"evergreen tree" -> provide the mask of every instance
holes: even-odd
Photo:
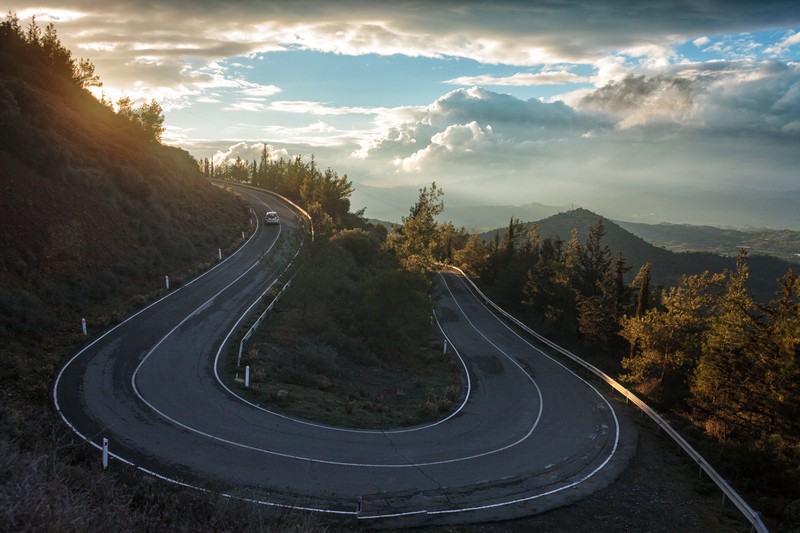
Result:
[[[148,138],[156,142],[161,142],[165,127],[164,125],[165,119],[162,108],[154,98],[148,103],[143,103],[136,111],[136,116],[139,123]]]
[[[489,258],[488,248],[481,238],[478,234],[470,234],[464,246],[453,253],[453,257],[454,263],[466,272],[473,277],[479,277],[485,268]]]
[[[587,296],[577,294],[578,326],[579,332],[602,346],[608,346],[616,336],[620,328],[620,322],[629,299],[629,292],[624,282],[624,275],[630,268],[626,266],[621,251],[608,271],[604,273],[602,279],[597,282],[597,293]]]
[[[727,273],[726,291],[719,300],[715,314],[706,337],[692,385],[692,402],[697,416],[704,420],[707,432],[721,440],[734,436],[741,439],[756,438],[773,428],[776,414],[773,406],[770,375],[775,371],[774,342],[770,335],[769,329],[759,318],[759,314],[753,301],[746,288],[746,284],[749,274],[746,259],[746,253],[743,249],[737,258],[735,271]]]
[[[766,312],[770,322],[770,336],[775,339],[776,365],[774,392],[777,415],[778,431],[792,445],[800,444],[800,278],[792,268],[779,280],[780,287],[778,298],[769,305]]]
[[[572,329],[570,321],[573,316],[575,298],[570,284],[564,242],[556,236],[542,239],[536,262],[527,272],[526,282],[523,289],[523,304],[531,307],[543,315],[547,321],[560,326],[564,329]]]
[[[599,294],[602,280],[610,270],[612,261],[612,254],[610,248],[602,242],[606,232],[603,219],[599,219],[595,226],[590,227],[583,252],[579,257],[579,272],[575,291],[584,296],[590,296]]]
[[[631,284],[631,289],[636,291],[636,304],[634,316],[639,317],[643,315],[650,306],[650,286],[652,263],[647,261],[640,269]]]
[[[81,58],[74,68],[73,77],[75,80],[82,88],[87,89],[91,87],[102,87],[103,85],[98,75],[95,74],[95,65],[88,59]]]
[[[627,372],[621,379],[634,384],[649,382],[654,384],[657,391],[667,385],[684,389],[699,356],[708,327],[714,297],[710,290],[722,283],[724,276],[720,274],[710,275],[706,274],[682,277],[677,287],[670,288],[664,295],[663,306],[648,309],[640,315],[624,316],[621,320],[621,336],[631,344],[631,354],[622,360],[622,366]]]
[[[440,241],[438,224],[435,219],[444,210],[443,191],[433,182],[429,190],[426,186],[419,190],[419,199],[412,207],[408,216],[403,218],[403,224],[387,239],[387,245],[393,252],[407,270],[416,271],[425,271],[431,269],[435,262],[435,248]]]

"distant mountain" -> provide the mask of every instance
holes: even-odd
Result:
[[[474,202],[458,196],[457,192],[448,189],[444,198],[446,211],[437,219],[441,222],[450,221],[457,227],[464,227],[471,231],[480,232],[487,231],[507,224],[512,216],[524,221],[537,220],[571,208],[564,206],[554,206],[533,202],[520,205],[470,205]],[[367,206],[365,216],[372,219],[396,223],[401,223],[401,218],[408,215],[410,207],[419,199],[419,187],[399,186],[384,188],[358,184],[351,198],[351,205],[357,208]]]
[[[654,283],[666,286],[675,286],[681,275],[699,274],[704,271],[719,272],[734,268],[736,259],[706,252],[691,252],[677,253],[654,245],[628,231],[616,223],[585,209],[576,209],[571,211],[560,213],[535,222],[542,237],[557,236],[566,241],[569,239],[573,228],[577,228],[581,242],[585,242],[590,227],[595,225],[599,219],[603,219],[606,232],[603,242],[609,246],[615,256],[621,251],[626,262],[632,269],[628,274],[629,280],[642,265],[649,261],[653,264],[651,275]],[[776,280],[788,271],[790,267],[796,266],[789,262],[768,256],[752,255],[748,260],[750,271],[749,289],[762,302],[773,298],[778,287]],[[503,228],[482,234],[485,239],[491,239],[497,231],[503,232]]]
[[[450,221],[457,227],[465,227],[469,230],[478,232],[487,231],[507,224],[513,216],[524,222],[536,220],[550,216],[564,210],[564,207],[550,206],[538,203],[530,203],[522,205],[490,206],[460,207],[447,207],[444,213],[439,217],[440,221]]]
[[[695,226],[683,224],[649,224],[615,221],[623,228],[651,243],[676,252],[693,251],[704,251],[726,256],[735,256],[741,248],[747,249],[749,253],[756,255],[770,255],[791,262],[800,263],[800,231],[763,229],[741,230],[719,228],[711,226]]]
[[[671,192],[653,191],[622,193],[615,191],[599,194],[581,204],[612,219],[620,219],[652,224],[667,222],[736,227],[777,228],[795,230],[800,230],[800,190],[774,192],[732,188],[725,191],[683,188]]]

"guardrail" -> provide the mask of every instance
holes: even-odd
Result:
[[[252,335],[260,326],[266,316],[274,307],[280,297],[286,289],[290,286],[294,276],[292,276],[281,288],[279,292],[268,306],[261,314],[240,340],[236,365],[238,369],[241,365],[241,359],[245,345]],[[280,194],[269,190],[247,184],[222,180],[212,180],[212,181],[223,184],[233,183],[239,186],[264,192],[276,197],[290,205],[303,215],[309,221],[309,231],[312,244],[315,237],[313,222],[312,218],[308,212],[291,200]],[[299,249],[281,274],[282,275],[289,270],[300,252]],[[263,298],[269,290],[273,287],[275,282],[273,282],[256,301],[253,306]],[[246,310],[249,314],[250,309]]]
[[[712,466],[662,417],[644,402],[614,379],[596,367],[544,337],[501,308],[485,295],[462,269],[451,265],[442,265],[459,273],[469,284],[474,291],[483,299],[486,304],[518,327],[538,340],[589,371],[599,377],[645,413],[662,429],[686,452],[721,490],[723,494],[723,504],[726,498],[730,500],[750,523],[754,531],[764,533],[768,531],[759,514],[749,506],[746,502]]]
[[[293,201],[286,197],[276,192],[270,190],[244,183],[213,178],[214,179],[209,180],[215,183],[229,185],[231,184],[267,193],[280,199],[289,204],[302,214],[308,219],[310,226],[310,232],[311,240],[313,243],[315,235],[314,231],[313,220],[309,213]]]

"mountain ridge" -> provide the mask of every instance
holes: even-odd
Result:
[[[621,251],[627,265],[632,267],[628,274],[629,280],[645,262],[652,262],[651,276],[654,284],[665,286],[675,286],[682,275],[700,274],[705,271],[718,272],[735,268],[735,257],[726,257],[708,252],[674,252],[650,243],[625,229],[619,224],[584,208],[578,208],[571,211],[558,213],[537,221],[523,223],[527,228],[535,223],[542,238],[557,236],[565,241],[569,240],[573,228],[577,229],[580,242],[585,242],[590,227],[596,225],[602,219],[606,233],[602,242],[610,247],[614,257]],[[780,259],[762,255],[749,255],[748,262],[750,268],[749,286],[755,296],[762,302],[773,298],[778,288],[776,280],[796,265]],[[484,240],[491,240],[499,230],[502,238],[504,229],[500,228],[481,234]]]

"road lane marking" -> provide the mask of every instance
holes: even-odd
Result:
[[[71,364],[85,352],[91,348],[97,343],[120,327],[161,302],[179,293],[187,287],[209,274],[230,260],[241,252],[252,240],[256,235],[260,226],[259,222],[259,218],[256,214],[256,228],[250,236],[234,253],[230,255],[210,269],[178,288],[169,292],[165,295],[136,312],[95,339],[76,353],[73,357],[69,359],[59,372],[54,383],[53,392],[53,400],[56,411],[64,423],[77,435],[82,439],[89,442],[98,449],[102,449],[101,445],[92,441],[81,433],[67,418],[61,409],[58,399],[58,393],[60,381],[64,373]],[[126,463],[130,463],[110,452],[111,456]]]

